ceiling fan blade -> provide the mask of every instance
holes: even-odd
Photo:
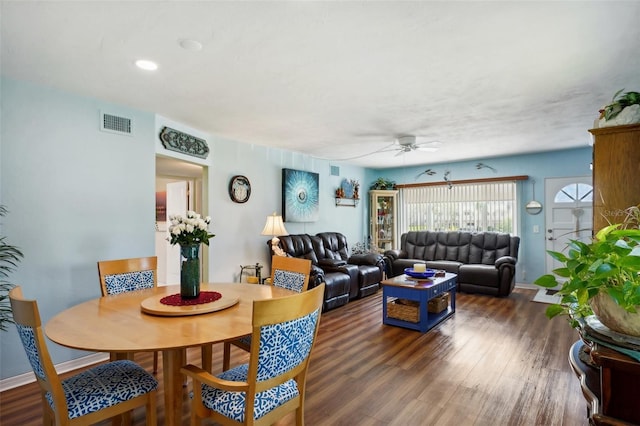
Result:
[[[421,147],[417,147],[416,150],[424,152],[434,152],[438,151],[438,148],[436,147],[429,147],[419,146]]]

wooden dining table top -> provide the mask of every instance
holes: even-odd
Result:
[[[231,340],[251,333],[252,301],[292,295],[291,291],[276,286],[239,283],[210,283],[201,285],[201,291],[217,291],[225,297],[237,297],[240,301],[230,307],[217,311],[196,315],[174,316],[162,316],[152,315],[142,312],[141,303],[146,299],[160,295],[169,295],[179,293],[179,286],[166,286],[95,298],[67,309],[57,314],[46,324],[45,333],[53,341],[66,347],[97,352],[134,352],[164,350],[191,347]]]

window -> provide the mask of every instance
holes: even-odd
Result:
[[[567,185],[557,192],[554,198],[554,203],[564,203],[587,202],[592,202],[593,192],[593,187],[590,185],[582,183],[574,183]]]
[[[451,186],[443,185],[400,188],[399,193],[399,219],[400,233],[423,230],[438,231],[469,231],[473,232],[492,231],[515,234],[517,229],[516,216],[516,182],[512,181],[501,182],[456,184]]]

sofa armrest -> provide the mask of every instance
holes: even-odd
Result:
[[[507,265],[507,264],[511,265],[515,265],[517,263],[517,259],[511,256],[502,256],[495,261],[495,264],[496,268],[499,268],[503,265]]]
[[[407,258],[408,254],[403,250],[388,250],[384,252],[384,256],[393,261],[400,258]]]
[[[315,265],[312,265],[311,268],[308,288],[311,289],[317,286],[325,281],[325,271],[319,267]]]
[[[351,256],[348,260],[348,264],[363,265],[377,265],[383,260],[383,256],[381,254],[371,253],[366,253],[364,254],[355,254]]]

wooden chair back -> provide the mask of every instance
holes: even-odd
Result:
[[[271,280],[271,284],[277,286],[286,288],[298,292],[307,291],[308,287],[311,269],[311,260],[298,258],[278,256],[272,256]]]
[[[64,419],[68,418],[68,409],[65,394],[49,353],[42,328],[41,320],[36,300],[25,300],[20,286],[10,289],[9,295],[14,321],[18,329],[18,332],[39,386],[43,405],[47,405],[45,396],[47,393],[52,397],[54,406],[59,417]],[[60,424],[57,420],[55,424]]]
[[[316,340],[324,297],[324,282],[313,289],[286,297],[254,301],[252,317],[253,330],[251,337],[255,343],[251,345],[249,363],[225,372],[216,377],[207,372],[192,365],[183,368],[182,372],[193,378],[193,388],[199,390],[203,382],[221,392],[244,392],[244,409],[242,414],[235,405],[232,409],[225,404],[220,404],[220,409],[233,418],[228,417],[217,410],[206,409],[203,404],[202,394],[212,395],[210,389],[194,392],[191,424],[198,424],[200,418],[209,417],[218,423],[226,425],[271,425],[290,412],[296,411],[296,424],[304,425],[304,403],[306,379],[311,351]],[[285,402],[277,401],[274,409],[272,398],[281,398],[285,394],[288,398],[290,394],[297,394]],[[221,401],[238,399],[233,396],[218,395]],[[268,391],[278,386],[278,391]]]
[[[155,388],[146,394],[125,399],[113,404],[114,398],[121,398],[122,395],[110,396],[106,393],[105,398],[111,400],[111,406],[94,410],[96,406],[90,405],[84,414],[71,418],[65,390],[52,362],[46,343],[36,300],[25,300],[20,286],[10,289],[9,295],[14,321],[31,366],[39,386],[43,408],[43,425],[82,425],[93,424],[103,420],[123,415],[125,420],[129,420],[129,411],[139,406],[146,406],[146,425],[156,424],[155,404],[156,396]],[[121,392],[128,395],[135,394],[133,390],[127,393],[126,385],[121,383],[117,386]],[[78,387],[88,379],[84,378],[77,383],[67,386]],[[113,374],[109,373],[109,380],[116,380]],[[157,387],[157,382],[152,377],[153,387]],[[92,368],[98,370],[106,365],[100,365]],[[97,377],[90,373],[88,377]],[[95,393],[95,388],[90,391]]]
[[[157,287],[157,256],[101,261],[97,261],[101,290],[103,296],[147,288]]]

